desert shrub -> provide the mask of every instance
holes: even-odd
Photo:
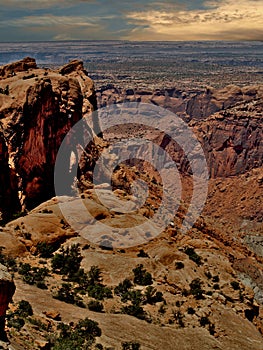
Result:
[[[147,254],[142,248],[137,255],[137,257],[145,258],[149,258],[148,252]]]
[[[234,290],[239,290],[240,288],[240,286],[238,282],[237,281],[233,281],[232,280],[231,285]]]
[[[91,266],[91,267],[88,273],[87,272],[88,280],[88,284],[90,285],[94,285],[100,283],[102,280],[101,273],[102,275],[101,269],[97,266]]]
[[[219,290],[220,288],[219,284],[217,283],[213,285],[213,289],[215,290]]]
[[[189,315],[194,315],[195,314],[195,310],[191,307],[188,307],[187,312]]]
[[[205,274],[205,276],[209,279],[211,279],[213,277],[210,271],[206,271]]]
[[[122,301],[125,302],[129,299],[129,295],[128,294],[133,285],[131,281],[129,279],[125,279],[124,281],[119,283],[119,285],[115,287],[114,291],[115,295],[120,296]]]
[[[183,320],[183,316],[180,310],[174,312],[174,317],[179,326],[183,328],[184,327],[185,327],[184,321]]]
[[[88,304],[88,309],[92,311],[98,312],[102,312],[103,310],[103,304],[100,302],[96,300],[91,300]]]
[[[190,247],[187,247],[184,252],[189,256],[189,259],[193,261],[199,266],[202,264],[201,257],[195,252],[194,248]]]
[[[122,345],[122,350],[140,350],[141,347],[139,343],[135,342],[123,342]]]
[[[49,270],[45,267],[41,268],[35,267],[31,267],[31,265],[27,263],[23,264],[21,262],[18,271],[18,273],[23,276],[23,281],[31,285],[35,285],[40,288],[42,289],[46,289],[45,282],[44,283],[45,277],[49,276]]]
[[[166,311],[165,303],[166,302],[162,303],[158,310],[159,313],[164,314]]]
[[[19,331],[25,324],[25,319],[29,318],[28,317],[33,315],[33,311],[31,306],[29,302],[24,300],[20,300],[16,309],[13,313],[9,313],[7,316],[7,323],[8,327],[12,327],[18,330]]]
[[[52,268],[53,272],[68,276],[69,278],[79,271],[82,258],[82,257],[80,253],[80,249],[79,244],[74,244],[70,247],[65,247],[67,248],[62,247],[60,253],[56,253],[53,257],[51,261]]]
[[[80,307],[85,307],[84,302],[83,304],[82,300],[77,294],[73,287],[70,283],[63,283],[61,287],[58,289],[57,294],[53,295],[54,298],[65,302],[70,304],[74,304]]]
[[[149,285],[151,285],[153,282],[151,274],[144,269],[142,263],[135,268],[133,269],[134,277],[134,283],[140,285],[144,286]]]
[[[23,318],[28,318],[26,317],[31,316],[33,315],[33,311],[32,307],[28,301],[22,300],[18,302],[18,307],[15,312],[17,315]]]
[[[148,320],[147,315],[142,306],[143,297],[141,291],[135,290],[131,290],[133,291],[129,291],[129,301],[132,303],[123,307],[122,307],[121,311],[123,314],[127,314],[131,316],[133,316],[143,320]]]
[[[0,94],[9,95],[9,85],[8,85],[3,89],[4,88],[0,88]]]
[[[196,279],[194,279],[190,284],[190,293],[197,299],[201,299],[205,298],[203,296],[204,291],[201,287],[202,285],[202,281],[198,278]]]
[[[94,284],[96,285],[92,285],[88,286],[87,291],[88,291],[88,295],[93,298],[99,300],[103,300],[106,298],[112,298],[112,292],[110,288],[106,287],[101,284]]]
[[[148,286],[146,289],[145,294],[144,292],[145,303],[154,304],[158,302],[160,302],[164,300],[163,297],[163,293],[158,291],[153,287],[152,286]]]
[[[175,266],[177,270],[185,268],[184,267],[184,263],[180,261],[179,261],[175,263]]]
[[[218,275],[214,275],[216,276],[213,276],[212,281],[216,283],[217,283],[221,280],[220,279]]]
[[[122,307],[121,312],[121,313],[131,315],[129,316],[133,316],[139,319],[145,320],[146,318],[146,313],[142,307],[141,308],[140,304],[136,304],[132,303],[133,304]]]
[[[203,317],[202,316],[200,320],[200,324],[202,327],[206,327],[205,326],[210,324],[210,319],[209,321],[208,317],[204,316]]]
[[[57,246],[53,244],[49,244],[46,242],[39,242],[36,247],[37,249],[37,253],[40,257],[41,258],[50,258],[54,255],[53,254],[58,248]]]
[[[91,349],[92,343],[93,345],[97,337],[101,337],[101,330],[98,325],[98,323],[87,318],[82,320],[76,325],[69,325],[62,323],[58,326],[60,333],[53,341],[52,350],[64,350],[69,349],[80,350],[84,350]]]
[[[25,323],[24,319],[23,319],[19,317],[13,317],[15,318],[11,317],[7,317],[7,325],[10,329],[12,327],[19,331],[21,330],[21,329],[25,324]]]

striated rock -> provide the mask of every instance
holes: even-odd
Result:
[[[0,67],[0,80],[1,78],[3,79],[12,76],[16,75],[16,73],[20,72],[24,72],[30,69],[36,69],[37,67],[36,62],[34,58],[27,57],[19,61],[12,63],[9,64],[2,67]]]
[[[244,101],[252,101],[263,97],[263,88],[261,85],[241,87],[230,85],[220,89],[208,87],[205,90],[189,89],[182,90],[177,88],[158,89],[154,91],[134,90],[129,89],[125,90],[117,89],[113,86],[108,86],[100,88],[97,92],[99,106],[105,106],[113,103],[126,101],[134,101],[154,104],[161,107],[166,108],[184,119],[188,121],[194,119],[203,120],[210,116],[210,115],[233,106],[238,103]]]
[[[0,94],[0,117],[1,121],[0,130],[5,137],[8,154],[8,161],[15,178],[11,180],[18,189],[20,202],[23,208],[32,208],[54,195],[53,181],[54,173],[54,166],[58,150],[64,137],[75,123],[96,109],[94,84],[83,69],[83,64],[78,61],[78,64],[74,64],[75,70],[71,67],[64,70],[63,76],[57,72],[38,69],[31,69],[31,74],[28,79],[24,79],[24,72],[19,73],[15,76],[0,81],[0,88],[9,85],[9,95]],[[21,69],[35,68],[34,60],[26,59],[12,65]],[[4,66],[1,71],[7,71],[10,67]],[[94,121],[94,127],[99,128],[98,122]],[[75,140],[76,146],[79,140]],[[89,133],[93,132],[90,128]]]
[[[255,101],[253,102],[243,102],[236,106],[216,114],[201,122],[192,124],[197,135],[205,150],[211,177],[227,177],[241,174],[254,168],[258,168],[262,166],[263,162],[262,153],[263,155],[263,145],[261,141],[263,137],[263,132],[262,128],[263,122],[262,114],[263,110],[263,105],[262,101]]]
[[[9,302],[11,301],[15,291],[15,286],[11,276],[8,272],[6,267],[0,264],[0,340],[4,340],[5,338],[5,317]]]

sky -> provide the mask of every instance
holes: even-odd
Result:
[[[0,42],[15,41],[78,40],[142,40],[149,41],[158,40],[162,41],[201,40],[263,40],[263,0],[214,0],[210,1],[196,0],[166,0],[160,1],[142,0],[35,0],[0,0]]]

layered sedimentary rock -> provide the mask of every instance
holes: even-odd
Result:
[[[262,166],[263,162],[262,153],[263,155],[263,132],[262,128],[263,122],[263,105],[262,100],[257,100],[250,102],[242,102],[234,107],[221,112],[217,113],[210,117],[205,121],[197,123],[193,123],[192,125],[204,148],[206,155],[211,177],[227,177],[241,174],[254,168],[258,168]]]
[[[126,101],[133,101],[149,103],[165,108],[175,113],[179,116],[187,120],[195,119],[202,120],[215,113],[233,106],[237,103],[243,101],[252,101],[263,97],[263,87],[259,85],[253,86],[240,87],[233,85],[227,86],[221,89],[217,89],[210,87],[203,90],[191,89],[187,89],[183,90],[176,87],[152,91],[132,89],[124,90],[118,89],[111,85],[99,88],[97,93],[98,97],[98,103],[99,107],[108,105],[112,103],[116,103]]]
[[[5,319],[6,311],[10,302],[11,301],[15,291],[15,285],[10,274],[8,272],[6,267],[1,264],[0,265],[0,340],[3,340],[5,337]]]
[[[38,69],[35,64],[35,59],[28,59],[0,68],[2,77],[9,77],[5,79],[0,79],[0,87],[2,91],[0,95],[0,112],[1,130],[6,142],[10,170],[16,175],[12,180],[13,186],[17,186],[21,205],[25,208],[31,208],[54,195],[53,179],[54,175],[54,166],[58,150],[64,137],[76,122],[90,113],[96,108],[94,86],[84,69],[82,62],[77,61],[62,68],[60,72],[50,70]],[[2,183],[5,187],[10,188],[7,177]]]
[[[102,87],[98,92],[98,106],[106,106],[113,103],[126,102],[138,102],[151,103],[171,111],[189,123],[204,148],[209,170],[210,177],[226,177],[240,174],[252,169],[262,166],[263,147],[262,142],[262,115],[263,107],[262,103],[263,89],[262,85],[242,87],[231,85],[221,89],[208,88],[203,91],[188,90],[184,91],[176,88],[157,90],[153,92],[133,89],[122,91],[112,86]],[[140,130],[146,138],[154,141],[168,152],[176,162],[182,172],[190,172],[189,164],[177,144],[171,141],[167,136],[154,131]],[[138,159],[147,150],[147,144],[137,148]],[[124,143],[122,147],[127,148],[127,155],[132,145],[132,143]],[[132,132],[126,136],[127,130],[122,130],[126,137],[132,137]],[[123,134],[119,131],[117,136],[120,140]],[[171,125],[163,125],[168,131]],[[105,136],[114,139],[114,135]]]

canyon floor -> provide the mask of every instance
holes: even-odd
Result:
[[[7,311],[6,330],[8,341],[0,343],[3,349],[101,349],[181,349],[244,349],[263,350],[263,184],[262,103],[263,85],[240,87],[234,85],[216,89],[210,87],[198,90],[176,88],[152,91],[128,89],[120,90],[113,86],[95,89],[81,62],[75,61],[57,70],[37,68],[34,60],[28,59],[0,69],[0,127],[1,201],[2,225],[0,229],[0,263],[6,265],[14,280],[16,291]],[[180,231],[182,222],[191,202],[193,179],[186,162],[171,140],[166,140],[165,135],[149,129],[137,130],[137,134],[147,138],[162,146],[180,166],[183,194],[177,213],[165,230],[158,236],[149,236],[148,242],[134,246],[125,245],[116,247],[106,232],[98,232],[92,221],[87,221],[87,234],[81,234],[69,225],[61,210],[61,202],[69,205],[73,214],[78,215],[79,199],[75,196],[55,197],[52,183],[56,156],[61,141],[73,124],[97,108],[125,102],[151,103],[177,114],[190,126],[203,147],[209,170],[208,194],[203,211],[191,229],[186,234]],[[81,201],[95,220],[106,226],[121,227],[143,223],[149,219],[148,228],[149,234],[155,231],[150,220],[162,201],[162,184],[156,170],[147,164],[121,165],[114,174],[112,181],[114,195],[125,202],[134,200],[131,190],[132,180],[140,178],[149,185],[149,195],[143,208],[127,214],[108,209],[98,198],[98,193],[114,202],[108,186],[92,186],[90,175],[99,153],[114,141],[131,137],[136,129],[122,128],[115,131],[111,129],[96,137],[94,143],[86,149],[86,157],[81,164],[79,183]],[[88,132],[92,134],[98,125],[94,118]],[[99,235],[105,240],[96,245],[93,238]],[[137,149],[138,157],[143,155],[144,147]],[[98,323],[79,323],[87,318]],[[129,155],[129,142],[125,146]]]

